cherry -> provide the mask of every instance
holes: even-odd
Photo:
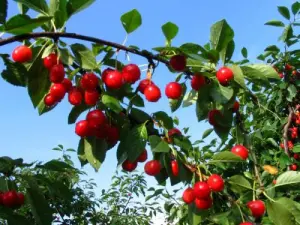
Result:
[[[229,82],[233,79],[234,75],[231,69],[227,67],[223,67],[221,68],[217,71],[216,76],[220,84],[224,86],[228,85]]]
[[[77,106],[81,104],[83,99],[83,97],[82,93],[77,87],[73,87],[69,92],[68,96],[68,100],[72,105]]]
[[[54,53],[52,53],[43,59],[43,63],[45,67],[46,68],[50,70],[53,66],[58,64],[62,64],[62,63],[58,58],[58,56]]]
[[[63,99],[65,95],[66,91],[66,90],[63,84],[57,83],[59,84],[53,84],[50,89],[50,95],[51,95],[57,99],[57,101],[59,101]]]
[[[300,159],[300,155],[296,153],[293,155],[293,157],[295,160],[299,160]]]
[[[238,112],[240,105],[238,101],[235,101],[233,107],[233,112],[236,112],[234,113]]]
[[[196,182],[194,186],[194,191],[196,198],[208,198],[210,195],[211,191],[207,183],[206,182],[198,181],[200,182]]]
[[[16,206],[18,202],[18,196],[16,191],[9,191],[5,193],[2,198],[3,205],[7,207],[11,207],[9,208]]]
[[[287,71],[292,70],[293,67],[289,64],[286,64],[285,66],[285,70],[289,70]]]
[[[202,210],[206,210],[210,208],[211,208],[212,204],[212,200],[210,196],[206,198],[200,198],[202,199],[196,198],[195,201],[195,205],[198,209]]]
[[[195,74],[194,74],[191,81],[191,85],[192,89],[196,90],[197,91],[203,86],[206,84],[205,77],[201,75]]]
[[[195,199],[195,196],[193,188],[190,188],[190,187],[186,189],[183,193],[182,198],[185,203],[188,204],[192,203]]]
[[[124,81],[130,84],[132,84],[136,82],[136,81],[140,79],[141,73],[141,72],[138,66],[134,64],[129,64],[125,66],[124,66],[122,70],[122,73]]]
[[[94,121],[94,123],[98,126],[103,126],[106,122],[107,121],[106,118],[105,114],[100,110],[98,109],[94,109],[96,110],[93,110],[89,112],[88,113],[86,117],[86,120],[89,121]]]
[[[284,77],[283,73],[279,73],[279,77],[282,78]]]
[[[109,73],[110,72],[114,70],[110,68],[105,68],[107,69],[103,70],[101,76],[104,83],[106,79],[106,78]]]
[[[272,182],[275,186],[277,182],[277,180],[274,180]]]
[[[296,76],[298,72],[295,70],[293,70],[292,73],[292,75]]]
[[[92,91],[96,89],[98,85],[99,81],[98,77],[93,73],[85,73],[82,77],[80,81],[80,85],[82,88],[83,89],[88,91]]]
[[[265,205],[263,201],[259,200],[254,200],[249,202],[248,201],[247,205],[251,212],[253,217],[257,218],[262,217],[265,212]]]
[[[107,126],[106,129],[106,139],[109,144],[113,145],[117,143],[119,139],[119,131],[117,127],[110,125],[112,126]]]
[[[171,137],[175,135],[182,135],[181,131],[177,128],[173,128],[168,131],[168,136]]]
[[[47,94],[44,98],[44,104],[49,107],[53,106],[57,103],[57,99],[50,94]]]
[[[155,176],[159,174],[161,169],[161,165],[159,161],[157,160],[152,160],[150,161],[149,161],[145,164],[144,169],[145,173],[149,175],[150,176]]]
[[[231,150],[231,152],[240,157],[244,160],[246,160],[248,157],[248,149],[242,145],[238,145],[234,146]]]
[[[130,172],[134,171],[135,170],[137,166],[137,162],[130,162],[129,160],[125,160],[122,165],[123,170]]]
[[[23,193],[17,193],[18,199],[18,204],[19,206],[23,205],[25,201],[25,197]]]
[[[217,192],[219,192],[223,190],[224,188],[224,182],[221,176],[220,176],[216,174],[213,174],[208,178],[207,183],[212,191]]]
[[[92,131],[93,135],[97,137],[99,139],[105,139],[107,134],[106,133],[105,126],[99,126],[95,125],[95,123],[93,119],[93,122],[89,122],[89,126],[92,127],[93,130]],[[94,123],[94,124],[90,124],[93,123]]]
[[[32,52],[31,48],[28,47],[24,45],[22,45],[17,47],[13,50],[12,57],[15,62],[17,62],[22,63],[30,61],[32,58]]]
[[[146,87],[144,91],[144,94],[146,98],[149,102],[157,102],[161,97],[161,92],[159,88],[154,84],[152,83]]]
[[[148,157],[147,152],[145,149],[140,155],[137,160],[139,162],[145,162],[146,161]]]
[[[179,83],[175,82],[171,82],[168,84],[167,85],[165,89],[165,93],[168,98],[173,99],[179,99],[181,97],[182,93],[182,87]]]
[[[249,222],[242,222],[244,223],[240,223],[240,225],[253,225],[253,223]]]
[[[172,160],[171,163],[171,165],[172,173],[175,177],[179,175],[179,171],[178,162],[176,160]]]
[[[64,79],[65,73],[64,66],[62,64],[58,64],[53,66],[52,67],[50,71],[50,81],[54,83],[61,83]]]
[[[84,94],[84,99],[86,104],[90,106],[94,106],[96,105],[98,100],[99,100],[100,95],[97,90],[94,90],[90,91],[85,91]]]
[[[138,86],[138,90],[142,93],[144,94],[144,92],[147,86],[151,84],[154,84],[153,81],[152,81],[149,79],[144,79],[142,80],[141,80]]]
[[[293,164],[291,165],[290,166],[290,170],[295,171],[297,171],[298,167],[297,164]]]
[[[208,120],[210,124],[214,126],[216,125],[216,121],[215,116],[217,115],[221,116],[222,115],[220,110],[214,109],[210,111],[209,110],[208,116]]]
[[[69,92],[72,88],[72,81],[70,79],[66,78],[64,78],[62,82],[61,82],[64,86],[67,92]]]
[[[103,80],[105,84],[108,88],[114,89],[118,89],[122,87],[123,83],[123,79],[122,75],[119,71],[115,70],[112,70],[107,72],[107,75],[105,75],[105,79]]]
[[[90,128],[89,124],[87,120],[82,120],[78,122],[77,121],[75,128],[75,132],[78,136],[83,137],[89,136],[91,131]]]
[[[169,63],[170,63],[171,68],[176,71],[180,72],[185,70],[186,66],[186,57],[183,55],[174,55],[176,56],[172,56]]]

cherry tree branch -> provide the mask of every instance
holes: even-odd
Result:
[[[292,106],[288,106],[289,113],[288,118],[288,120],[283,129],[283,134],[284,150],[287,155],[290,156],[290,154],[288,146],[288,130],[291,125],[293,115],[293,111],[291,107]]]

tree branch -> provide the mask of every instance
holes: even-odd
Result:
[[[293,111],[291,107],[292,106],[288,106],[289,113],[288,118],[288,120],[283,129],[284,146],[285,153],[290,157],[290,154],[288,146],[288,130],[291,125],[293,115]]]

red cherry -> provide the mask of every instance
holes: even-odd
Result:
[[[88,113],[86,117],[86,120],[89,121],[94,121],[96,125],[101,126],[103,126],[106,122],[106,117],[104,113],[100,110],[98,109],[94,109],[96,110],[93,110],[89,112]]]
[[[200,88],[206,84],[205,77],[201,75],[197,74],[194,74],[191,81],[191,86],[194,90],[198,91]]]
[[[207,183],[212,191],[217,192],[219,192],[223,190],[224,188],[224,182],[221,176],[220,176],[216,174],[213,174],[208,178]]]
[[[137,162],[133,162],[133,163],[128,160],[127,160],[123,162],[122,166],[123,170],[130,172],[134,171],[135,170],[137,166]]]
[[[236,113],[239,109],[240,105],[238,101],[235,101],[233,107],[233,112],[235,112]]]
[[[165,89],[165,93],[168,98],[173,99],[179,99],[181,97],[182,93],[182,87],[179,83],[175,82],[171,82],[168,84],[167,85]]]
[[[52,66],[50,72],[50,81],[54,83],[61,83],[64,79],[65,73],[64,66],[62,64],[59,64]]]
[[[78,122],[77,121],[75,128],[75,132],[78,136],[83,137],[89,136],[90,134],[90,130],[91,132],[89,124],[87,120],[82,120]]]
[[[295,171],[297,171],[298,167],[297,164],[293,164],[291,165],[290,166],[290,170]]]
[[[161,165],[159,161],[157,160],[152,160],[150,161],[149,161],[145,164],[144,169],[145,173],[149,175],[150,176],[155,176],[159,174],[161,169]]]
[[[248,149],[242,145],[238,145],[234,146],[231,150],[231,152],[240,157],[244,160],[246,160],[248,157]]]
[[[289,70],[288,71],[292,69],[293,68],[290,64],[286,64],[285,66],[285,70]]]
[[[45,67],[46,68],[50,70],[53,66],[58,64],[62,64],[62,63],[59,59],[58,61],[58,56],[54,53],[52,53],[43,59],[43,63]]]
[[[175,176],[178,176],[179,175],[179,171],[178,162],[175,160],[174,159],[171,163],[172,174]]]
[[[53,106],[57,103],[57,99],[50,94],[47,94],[44,98],[44,104],[49,107]]]
[[[145,162],[146,161],[148,157],[147,152],[145,149],[138,158],[137,161],[140,162]]]
[[[98,77],[93,73],[85,73],[82,77],[80,81],[80,85],[82,88],[83,89],[88,91],[92,91],[96,89],[98,85],[99,81]]]
[[[122,73],[124,81],[130,84],[132,84],[136,82],[136,81],[140,79],[141,73],[141,72],[138,66],[134,64],[129,64],[125,66],[124,66],[122,70]]]
[[[57,99],[57,101],[59,101],[63,99],[65,95],[66,91],[66,90],[63,84],[57,83],[59,84],[53,84],[50,89],[50,95],[51,95]]]
[[[253,223],[249,222],[242,222],[244,223],[240,223],[240,225],[253,225]]]
[[[4,194],[0,192],[0,205],[4,204],[3,203],[3,198]]]
[[[140,81],[138,88],[139,91],[144,94],[144,92],[147,86],[151,84],[154,84],[153,81],[152,81],[148,79],[144,79]]]
[[[106,129],[106,139],[109,144],[114,145],[118,142],[119,138],[119,131],[117,127],[110,125],[112,126],[107,126]]]
[[[110,72],[114,70],[110,68],[105,68],[107,69],[103,70],[101,76],[104,83],[106,79],[106,78],[109,73]]]
[[[86,104],[90,106],[94,106],[96,105],[98,100],[99,100],[100,95],[97,90],[92,90],[94,91],[85,91],[84,94],[84,99]]]
[[[146,98],[149,102],[157,102],[161,97],[161,92],[159,88],[154,84],[152,83],[146,87],[144,91],[144,94]]]
[[[207,183],[205,182],[198,181],[200,182],[196,182],[194,186],[194,191],[196,198],[208,198],[210,195],[211,191]]]
[[[211,208],[212,204],[212,200],[210,196],[206,198],[200,198],[202,199],[196,198],[195,201],[195,205],[198,209],[202,210],[206,210],[210,208]]]
[[[105,126],[96,126],[93,130],[92,132],[94,136],[95,136],[99,139],[105,139],[106,137],[106,133]],[[94,126],[90,124],[90,121],[89,124],[90,128],[92,126]]]
[[[295,160],[299,160],[300,159],[300,155],[296,153],[293,155],[293,157]]]
[[[4,206],[12,208],[10,207],[12,207],[16,206],[18,202],[18,196],[16,191],[9,191],[5,193],[2,198],[3,204]]]
[[[251,212],[253,217],[257,218],[262,217],[265,212],[265,205],[263,201],[259,200],[253,200],[255,201],[251,201],[247,203],[247,205]]]
[[[280,73],[278,74],[280,78],[283,78],[284,77],[283,73]]]
[[[209,110],[208,116],[208,120],[211,125],[215,126],[217,121],[216,121],[215,117],[216,115],[220,116],[222,115],[220,110],[214,109],[210,111]]]
[[[298,72],[295,70],[293,70],[292,73],[293,76],[296,76]]]
[[[277,182],[278,181],[274,180],[272,182],[275,186]]]
[[[229,82],[233,79],[234,75],[231,69],[227,67],[223,67],[221,68],[217,71],[216,76],[220,84],[225,86],[228,85]]]
[[[193,202],[194,202],[195,198],[195,196],[193,188],[190,188],[190,187],[186,189],[183,193],[182,197],[183,201],[187,204],[189,204]]]
[[[28,47],[24,45],[22,45],[17,47],[13,50],[12,57],[15,62],[23,63],[31,60],[32,58],[32,52],[31,48]]]
[[[280,148],[284,149],[284,144],[282,143],[280,143]]]
[[[81,104],[83,99],[83,97],[82,93],[77,87],[73,87],[69,92],[68,96],[68,100],[72,105],[77,106]]]
[[[70,79],[66,78],[64,78],[62,82],[62,83],[64,86],[67,92],[69,92],[72,88],[72,81]]]
[[[176,56],[172,56],[169,63],[170,63],[171,68],[176,71],[180,72],[185,70],[186,66],[186,57],[182,55],[174,55]]]
[[[18,199],[18,205],[21,206],[23,205],[25,201],[25,197],[23,193],[17,193]]]
[[[108,88],[114,89],[118,89],[122,87],[123,83],[123,79],[122,75],[119,71],[115,70],[112,70],[107,72],[107,75],[105,75],[105,79],[103,80],[105,84]]]
[[[180,130],[176,128],[173,128],[168,131],[168,136],[171,137],[174,135],[182,135],[181,131]]]

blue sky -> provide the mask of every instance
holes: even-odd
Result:
[[[201,44],[207,43],[209,39],[210,26],[216,21],[226,18],[235,31],[236,52],[233,58],[241,60],[240,48],[248,47],[249,58],[254,59],[268,44],[276,44],[280,29],[262,25],[269,20],[279,18],[276,7],[283,3],[288,5],[294,1],[287,0],[283,1],[277,0],[259,0],[243,1],[239,0],[223,1],[218,0],[202,1],[197,0],[183,1],[176,0],[172,1],[161,1],[155,0],[149,1],[132,0],[128,1],[118,1],[113,3],[109,1],[97,1],[88,9],[72,17],[67,26],[67,31],[93,36],[120,43],[125,39],[125,32],[120,22],[120,16],[135,7],[143,16],[143,24],[138,30],[129,36],[127,45],[136,45],[143,49],[151,50],[152,47],[163,46],[165,42],[160,26],[169,21],[179,25],[179,35],[173,40],[173,45],[180,45],[187,42],[193,42]],[[74,132],[74,125],[67,125],[68,114],[71,108],[66,99],[52,112],[39,117],[37,112],[33,108],[25,88],[15,88],[0,78],[0,101],[2,106],[1,115],[1,155],[6,155],[14,158],[22,157],[28,162],[36,160],[50,160],[60,156],[58,152],[50,150],[58,144],[62,144],[67,148],[72,148],[76,149],[79,139]],[[88,166],[84,167],[90,177],[96,180],[100,188],[107,188],[110,183],[110,179],[116,168],[116,149],[108,151],[106,160],[98,173]],[[173,114],[180,118],[180,128],[191,126],[189,133],[195,140],[201,138],[202,132],[210,126],[203,123],[197,123],[194,106],[190,106]],[[176,75],[168,72],[164,65],[160,65],[154,76],[154,81],[161,87],[163,94],[166,83],[174,80]],[[146,103],[147,111],[152,112],[163,110],[169,111],[167,98],[163,96],[159,103]],[[17,6],[13,1],[9,1],[9,17],[17,13]],[[131,55],[132,62],[139,64],[148,63],[145,59]],[[16,45],[12,44],[0,48],[1,53],[11,52]],[[156,184],[154,178],[148,178],[150,186]],[[138,168],[142,171],[142,165]],[[3,68],[2,61],[0,67]],[[120,58],[125,56],[121,54]]]

